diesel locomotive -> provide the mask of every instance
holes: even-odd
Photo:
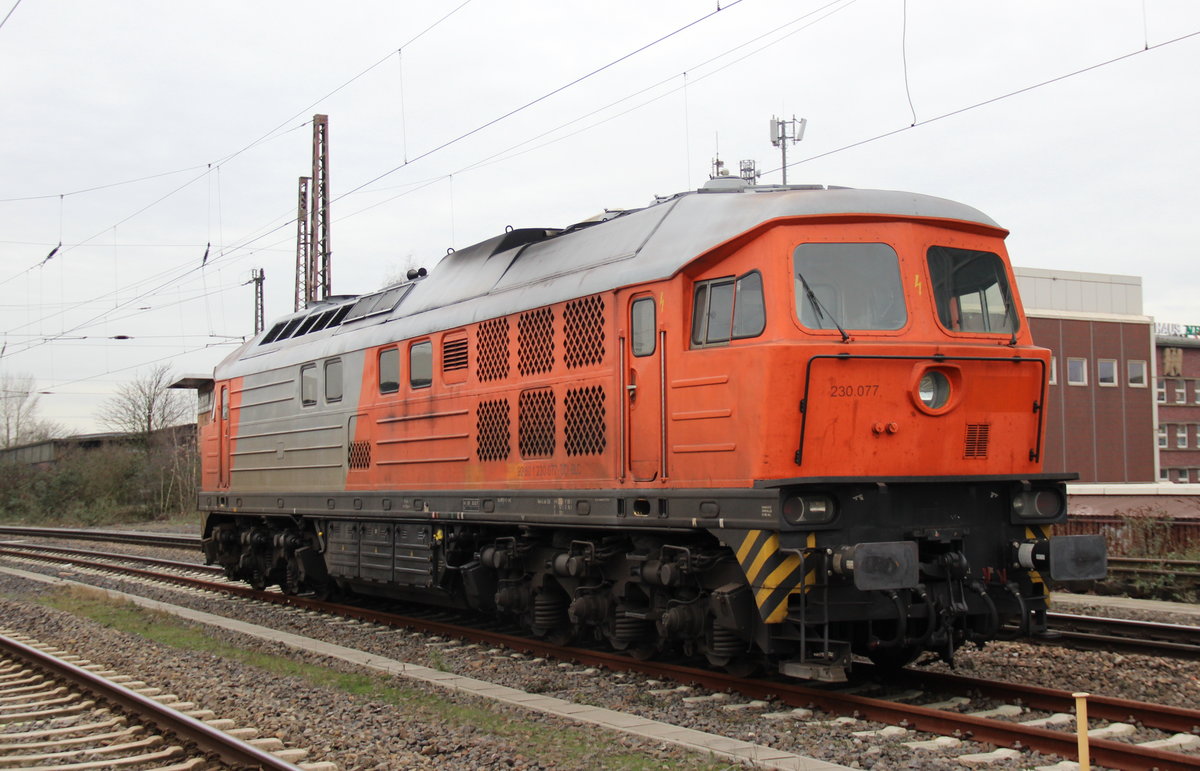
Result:
[[[514,229],[446,256],[430,271],[410,271],[408,280],[363,296],[334,296],[277,321],[192,384],[200,389],[203,537],[206,560],[259,588],[276,584],[289,593],[341,591],[414,600],[518,619],[532,634],[557,640],[600,639],[637,657],[678,650],[736,672],[764,666],[799,678],[838,679],[856,655],[897,667],[930,650],[949,660],[962,644],[1044,632],[1048,582],[1096,579],[1106,572],[1105,542],[1098,536],[1052,536],[1051,527],[1067,517],[1066,476],[1041,470],[1049,352],[1032,344],[1005,249],[1006,231],[973,207],[920,194],[814,186],[759,186],[718,178],[696,191],[656,199],[643,209],[611,211],[564,229]]]

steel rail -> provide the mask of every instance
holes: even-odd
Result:
[[[450,623],[349,606],[308,598],[256,591],[248,587],[210,582],[198,579],[63,557],[63,561],[100,569],[114,570],[170,582],[305,609],[321,611],[384,625],[406,627],[483,644],[500,645],[535,655],[571,659],[591,665],[667,678],[716,690],[737,692],[749,698],[777,699],[790,706],[815,707],[834,713],[845,714],[940,735],[957,735],[1001,747],[1019,747],[1074,760],[1078,758],[1077,738],[1074,734],[856,695],[828,691],[788,682],[745,679],[734,675],[657,661],[640,661],[617,653],[562,646],[509,634],[469,628]],[[1122,769],[1172,771],[1178,769],[1200,771],[1200,757],[1093,737],[1089,742],[1091,758],[1096,764]],[[1143,704],[1143,709],[1158,710],[1158,705]]]
[[[57,679],[65,680],[84,690],[94,694],[106,703],[115,704],[156,725],[162,730],[193,743],[203,752],[217,755],[224,761],[239,767],[268,769],[272,771],[300,771],[299,767],[169,707],[89,671],[4,635],[0,634],[0,645],[9,653],[50,674]]]
[[[1019,701],[1030,708],[1050,712],[1071,713],[1076,705],[1073,693],[1030,684],[985,680],[948,673],[906,669],[896,673],[889,673],[889,685],[903,684],[962,693],[977,693],[1000,700],[1011,702]],[[1088,697],[1088,718],[1120,722],[1135,722],[1154,729],[1177,733],[1200,733],[1200,710],[1166,705],[1149,705],[1143,702],[1093,694]],[[856,670],[870,671],[868,665],[856,666]]]
[[[0,541],[0,546],[11,549],[18,549],[41,552],[59,555],[80,556],[139,562],[144,564],[170,568],[189,570],[201,573],[215,574],[223,574],[224,570],[219,566],[144,556],[111,552],[91,551],[66,547],[60,547],[22,542],[10,542]]]
[[[69,528],[58,528],[19,526],[0,526],[0,534],[20,535],[24,536],[131,543],[170,547],[200,548],[201,539],[199,535],[100,530]]]
[[[1052,631],[1061,637],[1057,640],[1050,638],[1044,640],[1034,639],[1034,643],[1061,644],[1066,641],[1073,647],[1107,651],[1118,650],[1146,654],[1171,656],[1190,659],[1200,659],[1200,628],[1187,625],[1050,612],[1047,616]]]

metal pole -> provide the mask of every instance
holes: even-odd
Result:
[[[787,149],[786,122],[781,122],[781,142],[780,142],[782,157],[782,184],[786,186],[787,184],[787,155],[786,151]]]

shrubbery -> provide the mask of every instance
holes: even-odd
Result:
[[[167,441],[144,446],[135,443],[107,445],[101,448],[67,450],[54,464],[40,467],[11,463],[0,464],[0,517],[8,522],[49,523],[96,525],[115,522],[146,521],[194,510],[198,475],[197,456],[194,447],[179,447]]]

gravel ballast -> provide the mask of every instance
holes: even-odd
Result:
[[[649,692],[675,685],[648,681],[643,676],[596,671],[402,633],[373,634],[366,625],[332,622],[327,618],[206,595],[189,594],[107,578],[73,575],[77,579],[301,634],[526,690],[626,712],[866,769],[961,768],[951,757],[916,752],[899,743],[929,736],[912,734],[889,742],[854,736],[854,732],[881,726],[860,722],[852,724],[818,712],[811,720],[766,720],[761,713],[786,709],[782,704],[737,711],[721,709],[739,697],[703,705],[684,704],[683,697],[705,692],[656,695]],[[58,628],[59,639],[46,640],[68,647],[71,638],[129,660],[129,668],[89,650],[80,654],[148,680],[159,666],[172,680],[168,687],[177,694],[189,683],[187,697],[225,716],[225,708],[249,710],[248,722],[348,768],[489,768],[596,767],[596,758],[570,765],[555,757],[531,757],[519,743],[466,726],[424,725],[394,708],[268,675],[241,672],[244,667],[209,655],[153,648],[108,629],[98,636],[72,625],[96,625],[19,603],[11,603],[32,621]],[[957,671],[966,675],[1192,707],[1200,701],[1200,665],[1192,662],[995,642],[982,650],[965,649],[956,657]],[[617,739],[648,755],[648,767],[690,763],[682,753],[657,748],[638,741]],[[210,633],[235,645],[293,657],[301,655],[224,632]],[[0,576],[0,592],[15,597],[29,591],[30,583]],[[547,722],[543,716],[512,709],[513,720]],[[966,743],[955,754],[987,749]],[[1028,757],[999,767],[1028,767]],[[982,709],[995,705],[979,701],[967,709]],[[254,707],[245,704],[248,692],[254,694]]]

